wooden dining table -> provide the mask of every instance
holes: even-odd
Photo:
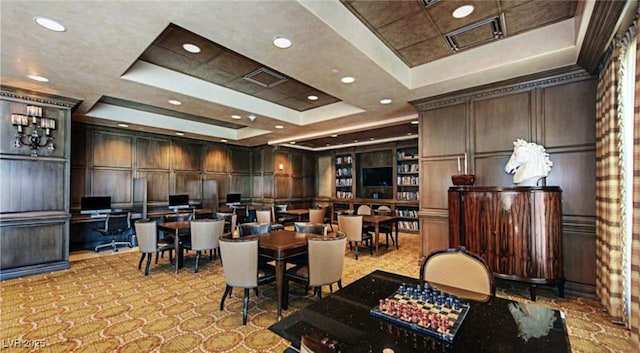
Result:
[[[275,260],[276,280],[277,310],[277,318],[279,321],[282,317],[284,281],[285,268],[287,259],[308,253],[307,246],[307,240],[310,238],[324,237],[322,235],[307,233],[297,232],[289,230],[282,230],[280,231],[242,237],[248,239],[258,238],[259,255],[270,260]]]
[[[174,222],[170,222],[158,223],[157,226],[158,231],[161,231],[167,233],[172,233],[174,236],[174,243],[176,254],[175,273],[178,273],[179,269],[183,267],[184,257],[182,246],[180,241],[180,237],[185,237],[190,235],[190,221],[178,221]]]
[[[392,225],[395,229],[395,245],[397,250],[399,245],[398,242],[398,227],[397,225],[398,217],[389,215],[363,215],[363,225],[371,225],[375,228],[374,235],[375,255],[378,255],[380,226],[382,224],[388,224]]]
[[[278,214],[283,214],[293,216],[295,216],[297,221],[302,221],[305,219],[305,215],[307,218],[309,214],[309,209],[307,208],[303,208],[301,209],[292,209],[277,211]]]

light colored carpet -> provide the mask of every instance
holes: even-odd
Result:
[[[10,352],[275,352],[282,352],[289,343],[266,329],[276,320],[275,289],[272,285],[261,287],[259,298],[251,292],[248,325],[242,326],[242,290],[237,290],[227,299],[224,311],[218,310],[225,283],[219,260],[210,262],[206,256],[197,274],[193,273],[193,258],[188,255],[184,269],[176,276],[166,256],[156,265],[152,263],[150,275],[145,277],[137,268],[139,253],[129,251],[110,256],[100,256],[72,262],[70,270],[9,280],[0,283],[0,347]],[[565,311],[573,352],[632,352],[628,331],[609,322],[608,318],[594,299],[576,297],[558,298],[553,291],[540,290],[537,303]],[[362,250],[359,261],[347,248],[343,277],[345,286],[377,268],[418,278],[418,259],[420,244],[418,235],[400,233],[400,250],[383,251],[378,258]],[[294,291],[290,308],[284,312],[285,316],[311,303],[313,299],[305,297],[300,287],[291,287]],[[520,301],[527,301],[528,293],[516,288],[499,288],[498,295]],[[325,286],[323,294],[330,294]]]

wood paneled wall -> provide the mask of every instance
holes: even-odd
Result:
[[[563,191],[563,243],[564,271],[568,284],[568,289],[593,293],[595,288],[595,105],[596,79],[579,68],[570,67],[413,102],[420,114],[421,172],[421,191],[420,209],[422,245],[422,256],[448,243],[447,214],[447,190],[451,185],[451,174],[457,174],[457,159],[467,153],[469,173],[476,174],[476,186],[512,186],[513,175],[505,173],[504,168],[513,150],[513,141],[519,138],[545,146],[554,165],[545,182],[547,186],[560,186]]]
[[[69,268],[69,187],[70,143],[69,138],[71,111],[79,102],[76,100],[2,86],[0,97],[0,109],[2,116],[0,134],[0,210],[0,280]],[[13,147],[16,130],[11,124],[11,113],[25,114],[27,104],[42,107],[42,116],[55,119],[57,128],[53,131],[55,149],[51,152],[40,148],[38,157],[30,157],[31,148],[25,146],[18,148]],[[24,133],[30,134],[33,126],[29,126]],[[40,128],[38,133],[43,134]]]

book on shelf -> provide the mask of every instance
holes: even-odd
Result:
[[[396,199],[399,200],[406,201],[410,201],[419,200],[419,193],[416,191],[410,191],[412,192],[404,191],[399,191],[401,192],[397,192],[397,196]]]
[[[419,184],[419,177],[417,176],[398,176],[397,178],[397,182],[398,186],[404,186],[408,185],[413,186],[418,186]]]

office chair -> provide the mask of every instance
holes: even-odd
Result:
[[[115,238],[119,236],[126,236],[127,240],[131,234],[130,213],[128,212],[123,212],[119,213],[112,213],[108,214],[105,220],[104,228],[94,229],[103,236],[112,238],[111,242],[99,245],[95,247],[95,252],[99,252],[100,249],[111,247],[115,253],[118,251],[117,246],[127,246],[131,248],[132,245],[130,241],[116,241]]]

